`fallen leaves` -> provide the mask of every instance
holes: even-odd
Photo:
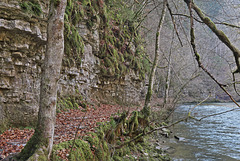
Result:
[[[1,140],[0,141],[0,157],[4,158],[6,156],[13,153],[20,152],[26,144],[26,142],[30,139],[34,132],[34,130],[32,129],[26,129],[22,130],[15,128],[10,128],[10,129],[5,131],[4,133],[0,135]]]
[[[128,110],[128,108],[117,105],[107,105],[101,104],[100,107],[89,108],[84,111],[81,107],[78,109],[73,109],[57,114],[56,118],[55,133],[54,140],[54,144],[57,144],[61,142],[70,140],[74,139],[75,135],[80,136],[84,136],[87,132],[94,131],[94,127],[96,127],[98,122],[104,122],[109,120],[112,115],[118,112],[122,112],[124,110]],[[0,135],[0,158],[4,158],[10,154],[20,152],[34,133],[34,129],[23,129],[23,130],[16,128],[11,128],[5,131],[4,133]],[[60,153],[64,160],[64,156],[66,158],[67,151],[61,151]],[[131,111],[136,110],[138,107],[131,107]]]
[[[62,149],[57,151],[58,156],[65,160],[68,160],[68,157],[67,159],[68,155],[66,154],[69,154],[70,150],[71,149]]]

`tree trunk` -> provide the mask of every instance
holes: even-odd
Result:
[[[50,156],[52,151],[53,143],[54,129],[56,113],[57,93],[57,86],[60,75],[60,72],[63,54],[64,54],[64,16],[67,0],[55,1],[51,0],[47,31],[47,45],[44,62],[42,69],[41,87],[40,92],[40,97],[38,119],[38,123],[33,136],[24,148],[17,158],[17,160],[50,160]]]
[[[166,12],[166,10],[167,0],[164,0],[162,13],[160,19],[157,30],[156,34],[155,51],[155,55],[153,64],[151,72],[149,78],[149,84],[147,94],[145,100],[144,108],[143,108],[142,112],[144,116],[144,117],[148,117],[150,114],[150,110],[151,110],[150,106],[150,102],[152,94],[152,90],[154,82],[155,74],[157,68],[159,56],[159,49],[160,33],[162,28],[162,24],[163,24]]]
[[[168,102],[169,94],[170,83],[171,75],[171,53],[170,51],[168,62],[168,70],[166,80],[165,90],[164,101],[164,108]]]

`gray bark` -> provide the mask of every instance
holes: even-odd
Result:
[[[59,1],[50,1],[50,9],[48,22],[47,33],[47,45],[45,57],[44,62],[42,69],[42,73],[40,95],[40,101],[39,103],[40,107],[38,115],[38,123],[33,136],[30,140],[17,158],[19,160],[37,160],[41,157],[47,159],[45,160],[50,160],[50,156],[52,151],[53,143],[54,129],[56,114],[57,92],[57,86],[60,75],[61,64],[64,52],[64,16],[67,0],[63,0]]]
[[[164,22],[166,11],[167,0],[164,0],[163,4],[163,8],[162,12],[157,29],[156,35],[155,50],[155,55],[151,72],[149,78],[149,84],[144,106],[143,111],[144,116],[147,117],[150,115],[150,102],[152,94],[153,85],[154,83],[155,73],[157,68],[159,57],[159,48],[160,34],[162,27],[163,22]]]
[[[62,60],[64,52],[64,16],[67,0],[61,0],[60,4],[55,8],[53,3],[51,3],[50,17],[49,19],[48,28],[47,33],[48,31],[48,37],[47,46],[43,69],[41,82],[40,101],[40,106],[38,123],[40,130],[43,134],[43,137],[47,138],[49,143],[48,148],[50,153],[52,148],[54,131],[55,120],[56,114],[57,92],[57,86],[60,75],[60,71],[62,63]]]
[[[169,55],[168,66],[168,70],[166,80],[165,92],[164,99],[164,105],[165,107],[166,103],[168,103],[169,93],[170,86],[171,72],[171,51]]]

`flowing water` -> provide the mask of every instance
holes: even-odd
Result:
[[[193,161],[197,160],[202,161],[233,161],[240,160],[240,111],[234,104],[228,103],[215,103],[213,104],[204,104],[197,107],[193,109],[192,115],[196,116],[196,118],[200,118],[204,116],[213,114],[236,108],[236,110],[220,115],[205,118],[201,121],[190,120],[186,122],[182,122],[175,126],[172,130],[174,135],[178,137],[178,139],[174,138],[167,140],[167,144],[174,149],[169,155],[176,161]],[[190,110],[195,106],[193,105],[182,105],[177,108],[173,118],[173,120],[177,120],[186,116]]]

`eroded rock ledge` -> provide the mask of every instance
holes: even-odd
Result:
[[[17,0],[3,0],[0,4],[0,89],[0,129],[9,124],[24,126],[35,124],[37,118],[39,94],[40,90],[40,83],[41,65],[44,58],[44,54],[45,50],[47,21],[46,22],[47,8],[47,3],[43,1],[40,1],[43,14],[39,17],[25,13],[21,9]],[[72,63],[72,66],[63,66],[61,78],[59,81],[59,94],[63,96],[66,95],[70,96],[76,94],[77,91],[85,98],[94,98],[100,101],[106,102],[135,103],[139,103],[140,97],[144,93],[145,83],[141,80],[136,72],[132,71],[123,77],[118,78],[102,76],[99,68],[100,60],[93,54],[99,51],[99,32],[96,27],[91,30],[86,26],[86,22],[82,22],[76,26],[80,34],[85,40],[84,53],[82,57],[82,62],[80,66],[75,65],[78,63]],[[70,55],[65,55],[66,60]]]

